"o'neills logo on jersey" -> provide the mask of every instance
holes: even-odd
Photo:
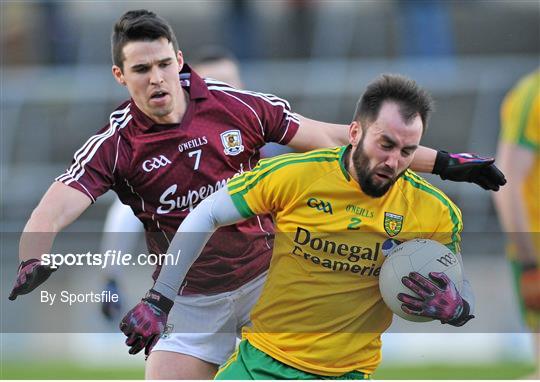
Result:
[[[365,246],[351,245],[347,243],[342,243],[324,238],[316,237],[322,233],[314,233],[302,227],[297,227],[293,242],[295,244],[291,251],[292,255],[300,257],[309,262],[334,271],[347,271],[364,276],[368,276],[379,277],[381,265],[378,260],[381,248],[381,242],[376,242],[371,246]]]
[[[155,169],[157,169],[161,167],[165,167],[172,162],[164,155],[160,155],[159,157],[155,157],[149,160],[145,160],[142,165],[142,169],[146,172],[150,172]]]
[[[347,211],[366,218],[373,218],[374,216],[374,212],[366,209],[356,205],[350,204],[346,206],[346,211]]]
[[[198,137],[185,142],[179,143],[178,148],[179,152],[184,152],[184,151],[192,149],[208,144],[208,141],[206,136],[202,136],[204,137]]]
[[[235,156],[239,154],[244,151],[244,147],[242,144],[242,139],[240,130],[229,130],[220,134],[221,140],[224,147],[224,152],[226,155]]]

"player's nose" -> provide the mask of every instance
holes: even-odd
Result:
[[[150,83],[153,84],[159,84],[163,83],[163,76],[161,72],[157,66],[153,66],[150,71]]]
[[[397,169],[399,165],[399,159],[398,155],[392,153],[388,155],[384,163],[388,168],[395,172],[396,172]]]

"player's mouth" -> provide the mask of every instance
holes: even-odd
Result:
[[[375,175],[380,179],[387,181],[387,180],[391,180],[393,177],[393,173],[386,172],[382,171],[378,171],[373,175]]]
[[[156,104],[160,104],[166,102],[169,95],[170,94],[164,91],[156,91],[151,94],[150,99],[151,102]]]

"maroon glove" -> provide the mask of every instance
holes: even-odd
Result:
[[[152,348],[157,342],[165,329],[168,314],[173,306],[173,302],[155,290],[151,289],[147,294],[145,298],[125,315],[120,324],[120,329],[127,337],[125,344],[130,347],[129,354],[135,354],[145,348],[145,354],[148,356]]]
[[[9,296],[9,300],[15,300],[17,296],[27,294],[34,290],[37,287],[48,279],[48,278],[56,269],[46,265],[42,265],[40,259],[31,259],[20,263],[18,274],[13,288]]]
[[[461,326],[474,317],[470,312],[469,304],[461,297],[454,284],[447,275],[441,272],[433,272],[429,273],[429,279],[416,272],[411,272],[408,277],[406,276],[402,278],[402,283],[419,297],[415,297],[402,293],[398,294],[398,299],[403,302],[401,307],[403,311],[409,314],[428,317],[439,320],[444,324],[449,324],[455,326]]]

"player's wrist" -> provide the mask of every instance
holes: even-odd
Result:
[[[433,168],[432,173],[441,176],[444,180],[444,173],[448,167],[450,161],[450,157],[449,153],[443,150],[438,150],[436,155],[435,162]]]
[[[24,272],[34,272],[37,268],[41,273],[46,274],[50,274],[54,272],[58,269],[58,267],[54,267],[54,268],[49,265],[45,265],[41,263],[41,259],[36,258],[32,258],[27,260],[21,261],[20,266],[19,264],[18,272],[21,272],[24,268]]]
[[[142,300],[153,305],[161,310],[167,314],[169,313],[172,308],[174,301],[166,297],[154,289],[150,289]]]
[[[25,260],[20,262],[20,264],[18,270],[19,271],[23,268],[30,264],[38,262],[41,262],[41,260],[36,258],[32,258],[32,259]]]
[[[446,322],[443,322],[450,325],[458,327],[462,326],[470,320],[476,316],[470,314],[470,305],[466,300],[462,299],[462,303],[457,308],[453,318]]]

